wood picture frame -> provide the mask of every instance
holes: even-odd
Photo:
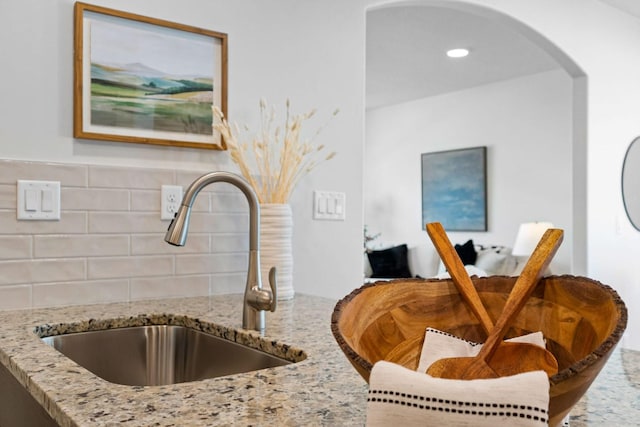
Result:
[[[487,231],[487,174],[486,147],[469,148],[428,153],[423,153],[421,157],[422,199],[422,230],[427,223],[434,222],[441,222],[446,231]]]
[[[228,45],[227,34],[84,3],[76,2],[74,9],[74,138],[220,150],[226,149],[226,145],[219,134],[215,134],[211,126],[213,118],[211,107],[215,104],[227,115],[227,67]]]

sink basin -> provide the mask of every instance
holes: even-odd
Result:
[[[43,341],[104,380],[119,384],[153,386],[187,382],[241,373],[286,365],[293,362],[247,346],[197,330],[177,325],[149,325],[64,334],[42,338]]]

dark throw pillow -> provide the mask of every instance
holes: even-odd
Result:
[[[464,265],[475,265],[477,258],[477,254],[472,240],[468,240],[467,242],[462,245],[458,244],[454,246],[457,253],[461,260]]]
[[[376,278],[407,278],[412,277],[408,264],[408,249],[406,244],[404,244],[387,249],[372,251],[367,254],[372,269],[372,273],[371,277]]]

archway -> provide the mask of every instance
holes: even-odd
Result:
[[[443,8],[463,14],[470,14],[489,21],[504,28],[505,32],[512,32],[524,37],[537,47],[551,57],[566,74],[568,95],[563,101],[568,112],[562,138],[563,150],[567,150],[566,167],[567,171],[562,178],[562,184],[568,189],[562,202],[566,204],[567,211],[557,225],[565,229],[566,232],[563,251],[567,252],[566,268],[561,272],[569,272],[575,274],[586,274],[586,146],[587,142],[586,121],[586,102],[587,78],[575,62],[550,41],[522,22],[495,10],[469,3],[453,2],[438,0],[396,2],[388,3],[369,9],[368,13],[391,8]],[[364,204],[365,210],[365,224],[369,224],[367,210],[373,205],[368,199],[371,193],[367,180],[371,175],[371,171],[393,177],[395,172],[389,165],[401,162],[396,169],[403,173],[409,166],[414,167],[413,160],[405,158],[401,160],[394,158],[393,144],[398,144],[415,136],[408,135],[402,131],[397,131],[398,138],[394,141],[389,141],[389,150],[383,153],[385,164],[383,168],[365,162]],[[489,234],[493,232],[500,241],[494,243],[509,244],[514,242],[505,236],[511,235],[515,238],[514,224],[509,224],[510,230],[503,230],[497,234],[494,230],[489,230]],[[365,140],[365,159],[368,158],[370,136],[373,131],[369,125],[374,113],[368,111],[366,119],[367,125],[367,134]],[[391,209],[383,214],[397,222],[406,222],[399,218],[400,213]],[[375,202],[380,206],[393,207],[400,206],[387,198]],[[539,194],[536,203],[552,202],[558,195],[551,195],[549,199],[545,199],[545,194]],[[405,110],[403,122],[394,124],[411,126],[410,115]],[[396,238],[392,235],[387,243],[403,243],[404,238]],[[552,171],[544,171],[544,165],[539,165],[541,173],[547,174],[559,169],[558,165],[552,167]],[[548,218],[526,218],[522,216],[517,222]],[[476,141],[468,141],[461,144],[476,145]],[[493,224],[494,229],[503,226]],[[416,232],[420,225],[415,223]],[[502,116],[501,120],[510,120]],[[369,31],[369,19],[367,25]]]

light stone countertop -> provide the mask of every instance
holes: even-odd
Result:
[[[77,329],[96,327],[96,321],[116,319],[111,325],[136,324],[162,319],[167,315],[184,316],[239,330],[236,339],[255,340],[257,333],[241,330],[242,294],[221,296],[159,300],[112,304],[0,312],[0,360],[61,425],[66,426],[230,425],[327,426],[364,425],[367,386],[340,350],[330,331],[330,318],[336,301],[300,294],[290,301],[280,302],[276,312],[267,314],[267,342],[276,341],[292,347],[273,347],[277,351],[295,354],[301,349],[307,356],[306,360],[282,367],[182,384],[148,387],[116,385],[103,380],[90,373],[42,342],[33,332],[36,327],[47,325],[55,330],[59,323],[79,323]],[[617,349],[588,393],[571,412],[571,427],[599,425],[636,426],[640,417],[640,352]]]

